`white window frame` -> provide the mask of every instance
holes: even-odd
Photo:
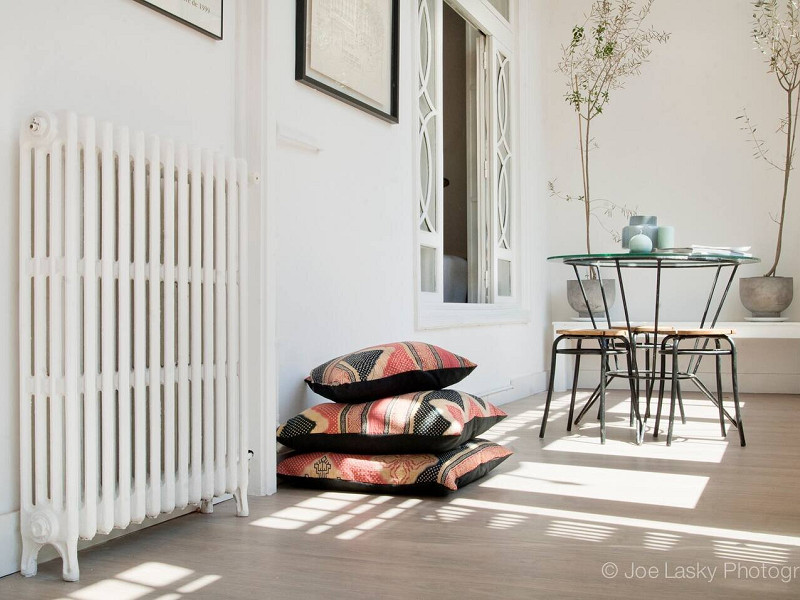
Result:
[[[441,111],[443,93],[441,77],[442,67],[442,0],[416,0],[414,87],[414,126],[415,130],[414,159],[415,183],[414,187],[415,275],[416,320],[418,329],[426,329],[507,323],[523,323],[529,321],[529,311],[523,309],[528,279],[524,262],[526,258],[521,229],[523,219],[519,192],[519,162],[517,152],[519,135],[518,118],[519,62],[516,58],[516,38],[511,23],[517,23],[517,0],[512,0],[510,21],[506,21],[487,0],[448,0],[448,4],[485,34],[489,76],[490,116],[488,170],[492,218],[490,222],[491,242],[488,254],[492,267],[489,271],[492,303],[444,303],[443,298],[443,157],[441,150],[443,137]],[[511,171],[505,182],[510,188],[505,212],[512,215],[505,233],[509,248],[498,242],[503,236],[497,215],[498,197],[497,186],[503,164],[503,151],[510,155]],[[505,136],[498,139],[500,132],[497,115],[497,77],[504,57],[508,62],[504,67],[508,109]],[[422,247],[435,250],[435,291],[422,292]],[[511,260],[511,296],[498,296],[498,260]],[[428,170],[428,179],[424,182],[420,159],[428,146],[432,146]],[[427,214],[433,231],[423,230],[419,225]],[[430,113],[420,110],[420,99],[430,105]],[[428,41],[429,54],[423,57],[421,50],[424,41]],[[500,154],[495,150],[503,144],[508,144]]]

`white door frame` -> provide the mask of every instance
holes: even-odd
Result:
[[[250,447],[254,454],[250,464],[250,493],[254,495],[273,494],[276,490],[276,446],[274,434],[277,428],[277,403],[278,393],[276,347],[276,302],[274,234],[269,213],[270,177],[267,156],[268,141],[267,116],[267,34],[266,7],[262,0],[243,0],[237,7],[236,41],[235,140],[236,155],[246,158],[250,171],[249,205],[245,221],[248,225],[244,235],[240,281],[243,301],[242,322],[242,356],[240,370],[242,397],[248,401]]]

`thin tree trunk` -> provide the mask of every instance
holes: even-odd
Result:
[[[585,151],[583,134],[582,119],[580,112],[577,112],[577,119],[579,131],[579,138],[582,180],[583,186],[583,198],[586,217],[585,232],[587,253],[591,253],[589,237],[589,211],[587,181],[586,176],[587,172],[586,167],[586,160],[587,156]]]
[[[792,99],[793,89],[790,88],[787,94],[787,140],[784,173],[783,193],[779,221],[779,228],[774,263],[765,276],[775,276],[777,267],[780,259],[782,247],[782,238],[785,218],[789,181],[791,171],[794,148],[792,132],[793,124]]]
[[[585,129],[585,141],[582,145],[584,149],[583,152],[585,154],[584,163],[584,193],[585,211],[586,233],[586,239],[587,253],[591,255],[590,228],[591,217],[590,180],[589,162],[590,124],[590,119],[587,114]]]

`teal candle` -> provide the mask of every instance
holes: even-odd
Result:
[[[648,253],[651,251],[653,246],[652,241],[647,235],[641,234],[637,234],[630,239],[629,244],[630,253]]]
[[[675,230],[673,226],[658,226],[657,235],[657,242],[656,247],[659,249],[675,248]]]

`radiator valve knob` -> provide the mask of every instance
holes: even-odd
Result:
[[[33,513],[30,518],[30,529],[31,537],[36,543],[43,544],[49,542],[57,534],[58,526],[58,521],[52,513],[40,510]]]
[[[38,114],[34,114],[29,123],[29,129],[31,133],[37,135],[46,136],[49,129],[49,123],[47,119],[44,115]]]
[[[27,124],[23,124],[23,130],[26,129],[28,134],[34,139],[36,144],[49,144],[55,137],[57,128],[54,118],[50,113],[43,111],[38,111],[30,117]]]

